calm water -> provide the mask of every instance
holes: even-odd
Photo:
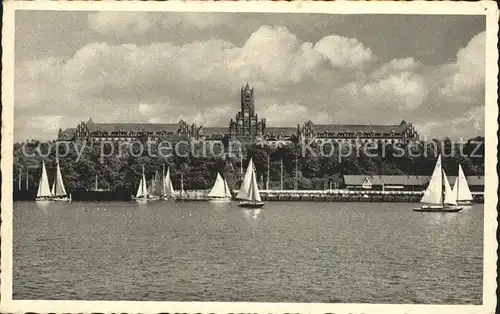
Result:
[[[457,214],[423,213],[412,212],[411,208],[418,204],[268,202],[260,212],[242,209],[233,204],[183,203],[162,203],[143,205],[132,203],[91,203],[51,204],[44,208],[32,202],[16,202],[14,209],[14,299],[52,299],[214,301],[421,303],[482,304],[483,205],[476,205]]]

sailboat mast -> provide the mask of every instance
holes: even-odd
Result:
[[[166,179],[165,176],[165,164],[163,164],[162,169],[162,196],[165,196],[166,195],[165,182],[166,182],[165,179]]]
[[[283,158],[281,158],[280,167],[280,189],[283,190]]]
[[[181,191],[180,192],[182,196],[184,191],[183,178],[183,173],[181,173]]]
[[[445,196],[444,179],[445,181],[444,175],[444,171],[442,167],[441,169],[441,179],[442,177],[441,182],[441,203],[444,207]]]
[[[240,175],[243,176],[243,155],[241,152],[240,157]]]
[[[143,198],[146,199],[147,199],[147,194],[148,194],[146,186],[145,173],[145,168],[143,164],[142,166],[142,173],[143,189]]]
[[[295,174],[294,189],[297,190],[298,188],[298,156],[296,159],[295,165],[296,163],[295,168]]]
[[[57,192],[58,184],[57,186],[58,180],[58,176],[59,162],[57,158],[56,160],[56,175],[54,183],[54,196],[57,196]]]
[[[266,189],[269,190],[269,184],[270,178],[269,180],[270,174],[270,157],[268,154],[267,165],[267,170],[266,185]]]
[[[455,190],[457,191],[457,195],[456,196],[458,201],[459,199],[459,195],[460,195],[459,191],[460,185],[460,176],[462,171],[461,166],[459,163],[459,168],[458,179],[456,181],[457,187],[456,185]]]

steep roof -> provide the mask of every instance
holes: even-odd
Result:
[[[267,125],[263,133],[272,134],[276,134],[274,135],[280,134],[287,135],[296,134],[297,130],[297,127],[267,127]]]
[[[347,185],[362,185],[366,177],[370,181],[372,185],[423,185],[427,183],[430,176],[415,176],[393,175],[344,175],[344,183]]]
[[[392,130],[396,133],[403,131],[404,125],[352,125],[330,124],[313,124],[313,128],[314,132],[333,132],[337,133],[344,132],[350,132],[354,133],[361,132],[370,132],[374,131],[376,133],[390,133]]]
[[[156,123],[92,123],[87,125],[90,132],[100,130],[108,132],[120,131],[128,132],[132,130],[136,132],[142,131],[157,132],[165,131],[170,132],[177,132],[179,129],[179,123],[168,123],[170,124]]]
[[[202,127],[200,131],[201,131],[203,135],[207,136],[214,135],[224,135],[229,133],[229,128],[227,127]]]

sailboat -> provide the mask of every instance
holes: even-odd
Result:
[[[134,199],[138,202],[141,203],[147,203],[149,194],[148,196],[147,182],[145,176],[144,169],[144,165],[142,168],[142,177],[137,191],[135,197],[131,197]]]
[[[458,212],[464,208],[457,206],[456,194],[452,190],[448,181],[446,174],[442,168],[441,155],[439,155],[431,178],[428,187],[420,201],[422,204],[420,208],[414,208],[413,211],[426,212]]]
[[[71,195],[66,192],[58,160],[57,160],[56,164],[57,162],[56,178],[52,187],[51,194],[52,194],[52,198],[54,201],[67,202],[71,202]]]
[[[148,195],[148,199],[153,200],[157,200],[161,199],[162,195],[162,180],[159,176],[158,171],[156,171],[154,176],[152,180]]]
[[[465,175],[461,166],[460,164],[459,167],[459,172],[457,177],[455,180],[453,188],[453,192],[456,196],[457,200],[458,205],[468,205],[472,204],[473,198],[466,179]]]
[[[230,191],[226,180],[222,178],[222,177],[219,172],[218,174],[217,172],[217,177],[215,183],[210,192],[208,195],[209,199],[210,202],[223,203],[230,202],[232,197],[232,195]]]
[[[52,192],[51,192],[49,183],[45,164],[43,160],[42,161],[42,174],[38,189],[36,200],[36,202],[48,202],[52,201]]]
[[[162,196],[164,200],[175,199],[175,193],[171,179],[170,172],[170,167],[168,167],[166,175],[165,176],[164,170],[165,170],[163,165],[163,178],[162,192]]]
[[[244,176],[242,184],[236,198],[242,200],[239,205],[240,207],[251,208],[259,208],[264,206],[264,204],[261,200],[256,178],[256,176],[252,159],[251,158]]]

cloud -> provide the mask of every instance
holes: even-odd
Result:
[[[455,74],[448,78],[446,85],[441,90],[442,96],[458,100],[462,99],[469,100],[471,95],[478,97],[477,93],[484,93],[485,71],[485,39],[485,32],[481,32],[472,38],[470,42],[462,49],[457,54],[457,62],[453,65],[455,70]]]
[[[177,122],[181,119],[206,126],[226,126],[239,109],[239,87],[247,82],[255,87],[256,109],[260,118],[266,118],[268,126],[296,125],[310,119],[317,123],[398,123],[403,119],[426,125],[432,133],[430,121],[440,119],[453,119],[481,104],[475,101],[485,86],[474,66],[484,41],[479,34],[458,53],[456,64],[429,67],[410,57],[395,59],[382,65],[372,51],[357,39],[328,35],[315,43],[302,40],[286,28],[277,26],[260,26],[241,45],[215,38],[184,43],[160,42],[146,45],[124,44],[117,45],[104,42],[92,42],[83,46],[70,58],[50,58],[16,63],[15,100],[16,116],[32,117],[51,116],[63,117],[58,123],[46,124],[47,128],[74,127],[77,122],[92,117],[97,122]],[[144,19],[143,13],[126,18],[121,14],[105,13],[128,22],[122,27],[130,31],[141,32],[158,21]],[[116,24],[99,14],[90,16],[95,29],[112,31]],[[34,133],[23,124],[16,124],[16,140],[35,135],[46,136],[51,132]],[[460,89],[462,105],[456,104],[450,95],[441,91],[447,85],[454,96]],[[471,77],[466,86],[460,78],[465,75]],[[204,23],[214,25],[223,21],[215,19]],[[438,115],[439,108],[451,117]],[[55,128],[49,138],[57,135]],[[183,21],[187,25],[195,22]],[[178,23],[170,21],[161,23]]]
[[[449,134],[452,135],[456,139],[462,138],[462,139],[466,140],[472,137],[471,135],[478,136],[484,136],[485,114],[485,106],[478,106],[463,113],[454,119],[429,121],[417,126],[423,138],[440,138]]]
[[[102,11],[88,15],[88,24],[91,29],[99,33],[123,36],[133,34],[143,34],[150,30],[168,30],[178,26],[185,28],[204,29],[227,23],[234,19],[230,16],[217,13],[179,12],[176,14],[172,14],[167,17],[157,13],[147,12],[108,11]]]
[[[347,38],[335,35],[331,35],[321,39],[321,40],[316,43],[314,49],[320,53],[328,59],[333,67],[358,67],[377,60],[370,49],[365,47],[361,42],[354,38]]]

